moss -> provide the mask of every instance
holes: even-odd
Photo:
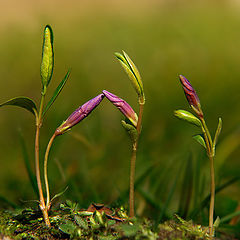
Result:
[[[208,228],[197,225],[190,221],[186,221],[177,216],[176,215],[175,220],[171,220],[161,224],[156,228],[153,221],[147,219],[135,218],[129,219],[123,208],[117,209],[111,209],[102,205],[93,204],[86,210],[79,209],[77,204],[67,200],[66,204],[61,204],[59,208],[50,212],[50,216],[51,228],[46,227],[43,221],[40,211],[33,209],[29,209],[10,211],[0,211],[0,239],[3,239],[3,236],[7,236],[11,239],[32,239],[37,240],[50,239],[48,240],[61,239],[112,240],[119,239],[119,240],[130,239],[140,240],[144,239],[153,240],[157,239],[160,240],[194,240],[209,239],[208,232],[207,234]],[[228,238],[218,238],[221,239],[235,239],[233,238]]]

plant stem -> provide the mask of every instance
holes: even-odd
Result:
[[[137,128],[138,135],[137,139],[133,144],[132,148],[132,152],[130,166],[130,181],[129,200],[129,213],[130,217],[134,217],[134,205],[135,207],[134,200],[134,188],[135,174],[136,156],[138,145],[139,137],[141,132],[142,124],[142,120],[144,105],[144,103],[140,103],[139,113],[137,125],[136,130]]]
[[[36,126],[35,145],[35,166],[37,182],[39,193],[40,202],[39,206],[43,214],[44,220],[47,226],[50,227],[50,223],[48,215],[48,210],[46,209],[45,202],[42,189],[41,178],[40,174],[39,157],[39,142],[40,130],[42,123],[42,115],[44,100],[44,94],[42,94],[39,110],[39,114],[37,115],[36,116]]]
[[[50,198],[49,187],[47,174],[47,170],[48,156],[53,142],[56,136],[56,134],[54,133],[49,142],[47,146],[46,153],[45,151],[44,164],[44,175],[46,190],[46,196],[47,194],[46,203],[46,207],[48,211],[50,208]]]
[[[211,196],[210,201],[209,218],[209,223],[210,233],[210,237],[214,237],[213,221],[214,213],[214,207],[215,191],[215,185],[214,168],[214,163],[213,156],[209,156],[210,164],[211,183]]]
[[[209,230],[210,238],[212,239],[214,236],[213,222],[214,214],[214,210],[215,192],[215,183],[214,164],[214,152],[212,139],[209,131],[205,122],[204,117],[200,118],[203,127],[202,128],[204,135],[205,140],[207,147],[207,153],[210,163],[210,174],[211,178],[210,197],[209,219]]]
[[[134,217],[134,188],[135,172],[136,157],[137,147],[137,143],[134,143],[132,148],[132,152],[130,166],[130,182],[129,199],[129,213],[130,217]]]

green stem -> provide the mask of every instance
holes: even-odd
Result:
[[[48,180],[47,174],[47,170],[48,156],[53,142],[56,136],[56,134],[54,133],[49,142],[46,149],[44,160],[44,175],[46,190],[46,196],[47,194],[46,203],[46,207],[48,211],[50,208],[51,203],[50,202],[50,196]]]
[[[142,124],[142,119],[144,106],[145,105],[140,103],[139,113],[137,126],[136,128],[138,133],[138,137],[136,141],[135,143],[134,141],[132,148],[132,152],[130,166],[130,181],[129,200],[129,213],[130,217],[134,217],[134,205],[135,207],[134,200],[134,188],[135,174],[136,156],[138,145],[139,137],[141,132]]]
[[[210,195],[210,199],[209,218],[209,228],[210,238],[212,239],[214,236],[213,222],[214,216],[214,210],[215,192],[215,183],[214,164],[214,151],[212,139],[209,131],[205,122],[204,117],[200,118],[200,119],[202,123],[202,129],[204,136],[207,148],[207,153],[210,163],[210,174],[211,178]]]
[[[35,164],[36,176],[39,193],[40,202],[39,206],[43,214],[44,220],[47,226],[50,227],[50,223],[48,215],[48,211],[46,208],[45,202],[42,189],[41,177],[40,175],[39,156],[39,144],[40,130],[42,123],[42,115],[44,100],[45,97],[43,93],[42,95],[39,110],[39,114],[36,114],[36,126],[35,145]]]
[[[211,183],[211,194],[210,201],[209,218],[209,225],[210,233],[210,237],[214,237],[213,221],[214,215],[214,207],[215,191],[215,185],[214,168],[214,163],[213,156],[209,156],[210,164]]]
[[[132,148],[132,152],[130,166],[130,182],[129,199],[129,215],[130,217],[134,217],[134,188],[135,172],[136,157],[137,147],[137,143],[134,143]]]

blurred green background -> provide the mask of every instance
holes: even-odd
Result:
[[[216,165],[217,185],[221,185],[232,178],[240,176],[240,112],[240,50],[240,5],[238,1],[179,1],[175,0],[115,1],[106,0],[102,1],[65,1],[61,0],[47,1],[18,1],[0,1],[0,101],[3,102],[12,97],[25,96],[32,98],[39,104],[41,83],[39,73],[41,58],[42,35],[45,24],[51,24],[54,34],[55,65],[53,79],[48,90],[48,99],[69,68],[71,68],[71,75],[62,93],[48,113],[41,132],[41,157],[49,139],[57,127],[77,107],[106,89],[122,97],[138,111],[137,98],[128,78],[115,58],[113,52],[125,50],[138,67],[143,79],[146,98],[146,104],[136,169],[136,173],[139,183],[136,187],[137,214],[161,218],[162,208],[166,208],[169,215],[181,211],[183,198],[190,194],[189,211],[194,208],[209,194],[209,163],[201,146],[194,142],[191,136],[198,133],[198,129],[174,118],[173,111],[180,108],[190,110],[177,77],[180,73],[189,79],[198,93],[212,135],[217,127],[218,116],[223,118],[223,128],[217,149]],[[69,186],[61,200],[68,198],[79,202],[81,207],[86,207],[92,202],[127,204],[126,192],[128,188],[130,155],[129,140],[120,122],[123,117],[111,104],[105,101],[85,120],[68,133],[56,140],[50,155],[49,168],[50,188],[52,195]],[[33,116],[25,110],[12,107],[3,107],[0,112],[0,195],[19,205],[24,205],[26,200],[37,199],[28,179],[19,139],[19,131],[23,136],[27,145],[29,157],[34,168],[34,139],[35,129]],[[222,216],[232,212],[236,208],[240,195],[240,183],[236,182],[217,195],[216,214]],[[6,202],[0,200],[0,207],[6,207]]]

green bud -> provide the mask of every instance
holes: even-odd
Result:
[[[122,50],[123,54],[119,53],[115,53],[115,55],[121,64],[123,68],[128,75],[128,76],[131,81],[134,88],[137,93],[139,99],[139,103],[142,104],[146,103],[145,102],[145,98],[144,93],[143,86],[140,74],[137,68],[133,62],[127,54],[123,51]]]
[[[201,121],[195,116],[191,113],[187,111],[183,110],[176,110],[175,109],[174,114],[178,119],[187,121],[188,122],[196,126],[201,127]]]
[[[133,144],[136,143],[138,137],[138,133],[136,129],[130,122],[127,122],[123,120],[121,122],[123,127],[124,127],[128,134]]]
[[[54,56],[53,47],[53,33],[51,27],[48,25],[47,25],[44,30],[43,44],[42,51],[42,60],[40,70],[41,77],[42,81],[43,89],[44,93],[46,90],[46,88],[49,84],[51,80],[53,71]]]

